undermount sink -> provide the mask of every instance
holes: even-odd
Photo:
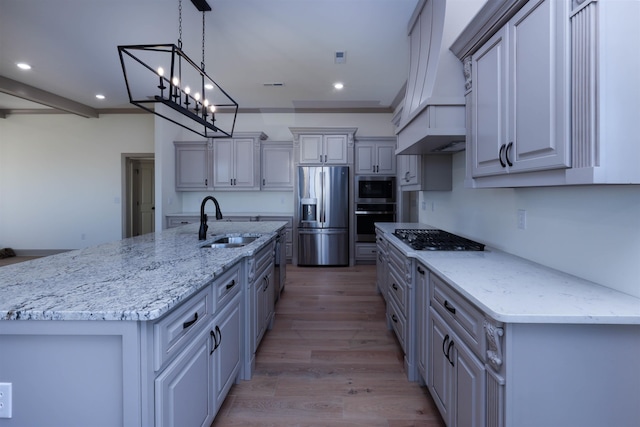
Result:
[[[224,236],[226,237],[221,237],[215,240],[211,243],[201,246],[203,248],[236,248],[244,246],[250,243],[259,238],[259,236]]]

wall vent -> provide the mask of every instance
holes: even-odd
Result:
[[[268,87],[283,87],[284,85],[284,83],[280,82],[266,82],[268,83],[263,83],[263,86]]]

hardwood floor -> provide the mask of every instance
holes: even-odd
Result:
[[[267,332],[258,350],[255,373],[251,381],[244,381],[233,386],[212,427],[243,426],[331,426],[442,427],[444,424],[426,388],[407,381],[399,345],[386,324],[384,301],[375,288],[375,266],[363,266],[336,268],[297,267],[287,265],[287,285],[276,307],[276,315],[273,329]]]

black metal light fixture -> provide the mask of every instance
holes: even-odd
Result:
[[[232,137],[239,105],[211,78],[205,73],[205,12],[212,10],[206,0],[191,0],[198,10],[202,12],[202,61],[199,67],[182,51],[182,0],[179,0],[179,35],[178,44],[133,45],[119,45],[118,50],[130,103],[161,117],[206,138],[225,138]],[[173,116],[161,113],[154,107],[158,102],[181,114],[180,120]]]

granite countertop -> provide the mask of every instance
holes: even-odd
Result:
[[[202,288],[246,256],[251,256],[273,238],[287,223],[283,221],[263,222],[210,222],[206,241],[198,241],[199,224],[191,224],[163,231],[37,259],[0,268],[0,320],[152,320],[161,316]],[[216,235],[261,235],[257,240],[241,248],[201,249],[202,244],[213,241]]]
[[[489,247],[482,251],[415,251],[392,234],[396,228],[437,228],[417,223],[376,223],[376,227],[384,233],[390,243],[402,251],[406,256],[419,261],[494,320],[507,323],[564,323],[587,324],[640,324],[640,299],[629,295]]]

